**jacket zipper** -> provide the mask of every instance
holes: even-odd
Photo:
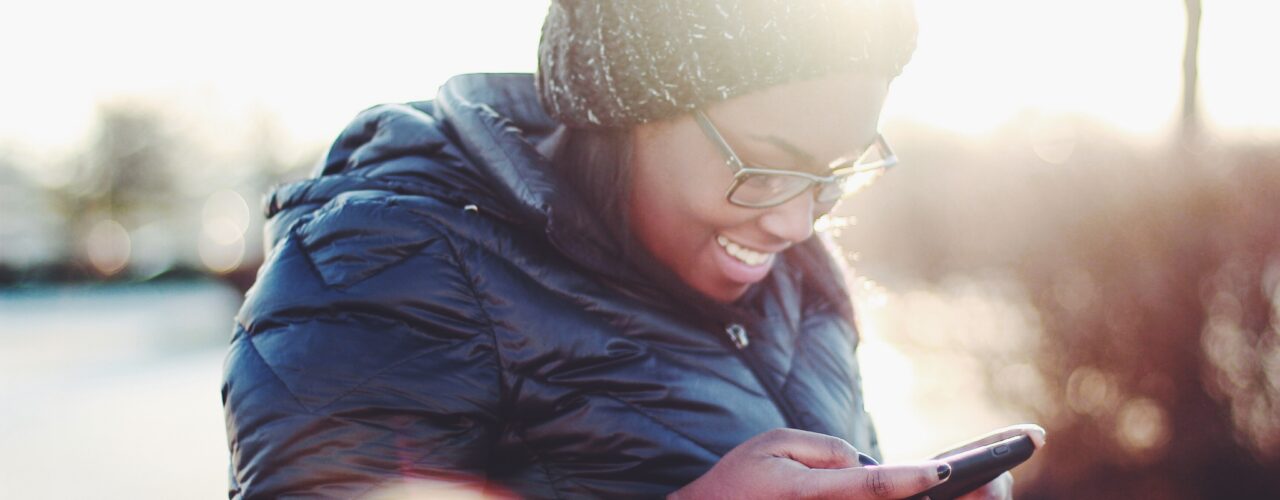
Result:
[[[749,370],[765,390],[767,394],[784,418],[787,428],[800,429],[795,412],[782,396],[779,388],[773,386],[767,377],[763,376],[759,365],[760,361],[753,350],[746,349],[749,345],[748,333],[745,327],[738,323],[731,323],[725,327],[724,331],[735,347],[740,357]]]
[[[745,328],[739,324],[734,323],[729,325],[724,330],[737,349],[741,350],[749,345],[749,340]]]

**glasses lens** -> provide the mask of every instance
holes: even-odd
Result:
[[[778,174],[754,174],[742,179],[730,196],[730,202],[746,206],[761,207],[782,203],[805,191],[812,185],[810,181],[803,177]]]
[[[825,185],[817,194],[817,200],[822,203],[834,203],[842,198],[854,193],[869,185],[884,172],[884,168],[866,171],[849,173],[836,179],[833,183]]]
[[[833,204],[838,201],[843,197],[845,192],[842,186],[844,179],[839,179],[835,182],[823,185],[818,191],[815,198],[818,203],[823,204]]]
[[[885,171],[896,163],[896,157],[891,153],[881,139],[871,145],[855,162],[851,171],[837,178],[833,183],[825,185],[818,191],[816,198],[819,203],[829,204],[833,205],[842,198],[856,192],[869,185]]]

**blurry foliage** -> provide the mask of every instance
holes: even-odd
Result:
[[[9,202],[1,205],[7,212],[22,214],[10,224],[0,225],[0,235],[25,247],[0,254],[0,285],[28,286],[40,283],[115,280],[145,280],[163,276],[186,277],[214,273],[243,289],[249,285],[261,257],[259,198],[275,183],[303,176],[319,154],[320,146],[308,147],[303,154],[285,155],[277,123],[264,113],[253,115],[242,130],[226,130],[202,122],[203,117],[186,115],[163,102],[138,98],[119,98],[99,104],[90,134],[82,146],[54,159],[41,158],[42,165],[8,152],[0,152],[0,178]],[[249,206],[250,220],[236,235],[239,254],[232,269],[210,268],[206,254],[210,211],[201,209],[220,192],[235,192]],[[48,254],[44,258],[24,256],[33,252]]]
[[[1034,308],[1041,337],[1017,357],[983,358],[991,397],[1037,417],[1049,431],[1049,443],[1019,484],[1020,498],[1280,498],[1280,195],[1280,146],[1203,139],[1194,150],[1126,138],[1098,126],[1066,118],[1028,116],[992,136],[976,139],[923,129],[893,132],[905,165],[846,207],[860,222],[842,238],[845,247],[859,252],[862,271],[892,286],[896,278],[921,278],[944,284],[958,276],[1013,272]],[[1047,154],[1042,129],[1056,128],[1057,153]],[[1026,397],[1028,379],[1047,397]],[[972,343],[967,349],[979,354],[992,349]]]
[[[86,205],[91,212],[104,212],[109,215],[119,217],[141,212],[153,212],[173,203],[174,170],[181,164],[182,145],[162,112],[141,103],[122,101],[105,104],[99,108],[97,130],[73,183],[68,186],[68,190],[80,204]]]
[[[1080,207],[1092,213],[1031,253],[1021,267],[1041,310],[1050,347],[1037,354],[1038,365],[1067,405],[1049,416],[1064,442],[1093,442],[1088,454],[1068,448],[1049,450],[1047,456],[1076,466],[1082,481],[1057,471],[1047,490],[1095,491],[1131,498],[1159,492],[1159,498],[1250,497],[1280,494],[1280,407],[1280,372],[1274,365],[1280,346],[1272,320],[1276,306],[1275,283],[1263,283],[1264,270],[1280,259],[1280,178],[1280,158],[1223,147],[1213,161],[1170,161],[1164,178],[1147,178],[1125,201],[1102,207]],[[1132,406],[1138,402],[1150,409],[1135,417]],[[1161,483],[1162,489],[1153,491],[1146,483]]]
[[[88,237],[95,225],[102,221],[113,221],[134,227],[141,219],[165,215],[175,202],[173,165],[178,161],[181,148],[174,133],[159,110],[141,103],[118,101],[99,106],[95,130],[87,148],[73,157],[70,177],[65,184],[51,188],[50,193],[60,217],[66,222],[63,236],[66,248],[77,249],[70,253],[78,261],[82,261],[86,251],[92,251]]]

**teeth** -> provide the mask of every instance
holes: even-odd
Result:
[[[760,265],[766,262],[772,255],[771,253],[763,253],[754,251],[743,247],[727,239],[726,237],[718,235],[715,240],[732,256],[749,265],[756,266]]]

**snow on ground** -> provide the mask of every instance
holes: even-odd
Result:
[[[200,283],[118,287],[68,288],[0,293],[0,442],[5,452],[0,455],[0,484],[6,498],[165,498],[226,498],[227,454],[219,392],[224,346],[240,296],[217,284]]]

